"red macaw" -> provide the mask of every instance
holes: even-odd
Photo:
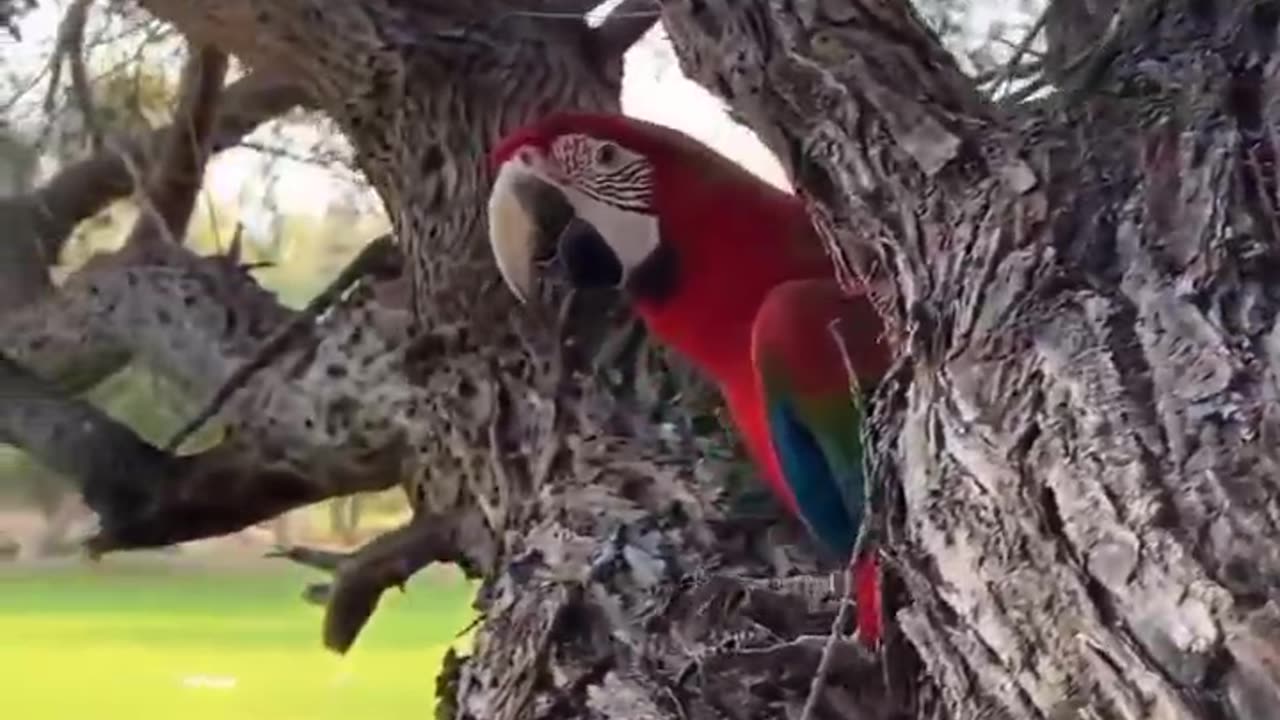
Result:
[[[670,128],[622,116],[562,112],[520,129],[503,140],[492,154],[497,174],[489,204],[490,240],[500,272],[513,292],[524,301],[533,290],[535,264],[558,255],[575,287],[622,287],[653,335],[683,354],[717,383],[754,459],[774,493],[829,549],[848,559],[852,555],[864,512],[861,394],[850,390],[850,371],[865,389],[878,381],[892,360],[881,320],[865,294],[847,295],[835,281],[831,263],[800,199],[769,184],[690,137]],[[881,633],[879,584],[875,551],[869,549],[851,558],[859,635],[865,643],[877,644]]]

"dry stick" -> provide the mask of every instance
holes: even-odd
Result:
[[[835,651],[841,637],[843,629],[848,620],[851,604],[849,589],[853,587],[854,579],[850,570],[846,569],[844,573],[845,577],[845,592],[818,665],[800,720],[811,720],[814,716],[831,665],[834,661]],[[838,330],[839,318],[828,323],[828,330],[834,340],[841,355],[849,381],[849,389],[855,403],[860,403],[860,388],[851,358],[846,345]]]
[[[72,45],[73,35],[77,33],[83,34],[83,30],[87,17],[87,6],[91,0],[75,0],[60,20],[48,66],[49,80],[43,100],[43,107],[46,112],[51,112],[54,108],[57,91],[61,83],[62,72],[69,46]]]
[[[88,16],[89,6],[94,0],[75,0],[65,13],[59,25],[49,66],[50,78],[44,101],[44,108],[47,113],[53,110],[57,91],[61,83],[62,71],[64,64],[68,67],[71,76],[72,96],[82,116],[94,151],[100,150],[104,136],[93,101],[84,60],[83,36]]]
[[[127,148],[113,137],[108,136],[104,141],[107,148],[117,155],[131,178],[134,190],[132,198],[139,207],[140,216],[130,234],[130,240],[145,227],[148,220],[152,222],[163,240],[170,245],[179,245],[163,215],[152,199],[147,186],[147,174],[130,155]]]
[[[1035,40],[1046,27],[1050,9],[1046,7],[1032,25],[1018,45],[1014,47],[1013,53],[1006,64],[1004,69],[1000,76],[994,83],[992,87],[993,94],[1013,81],[1023,57],[1030,49]]]
[[[251,376],[269,364],[288,348],[290,341],[337,301],[350,286],[365,276],[382,274],[399,265],[399,254],[390,235],[383,235],[370,242],[361,251],[322,292],[315,296],[299,313],[277,330],[255,351],[253,356],[236,370],[219,388],[197,415],[177,432],[165,446],[165,450],[171,453],[218,412],[229,397],[244,385]]]
[[[844,626],[848,621],[851,604],[848,598],[844,598],[841,602],[828,639],[824,648],[801,715],[800,720],[812,720],[815,716],[820,696],[825,686],[825,681],[834,660],[835,652]],[[852,573],[846,571],[846,587],[850,587],[853,582]]]
[[[104,138],[103,128],[94,102],[85,64],[84,49],[84,31],[87,23],[89,7],[94,0],[78,0],[69,11],[62,30],[66,34],[61,39],[65,44],[66,59],[72,84],[72,91],[83,117],[91,142],[91,147],[96,151],[101,149]]]

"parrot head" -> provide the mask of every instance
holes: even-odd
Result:
[[[632,118],[581,113],[558,113],[508,135],[490,155],[497,174],[489,202],[490,242],[500,271],[509,288],[524,302],[533,290],[536,266],[558,256],[575,288],[622,288],[636,295],[657,294],[674,281],[674,254],[665,242],[661,212],[664,179],[680,168],[724,162],[676,130]]]

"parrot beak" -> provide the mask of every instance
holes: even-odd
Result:
[[[651,215],[631,213],[593,206],[590,199],[577,197],[577,202],[596,218],[616,239],[612,244],[596,225],[584,218],[569,198],[567,191],[542,175],[532,163],[538,162],[536,156],[517,155],[500,165],[488,203],[489,239],[499,270],[508,286],[521,302],[527,302],[534,291],[535,266],[558,257],[567,272],[569,282],[579,289],[620,287],[657,247],[657,222]],[[621,243],[618,238],[639,238],[639,242]]]
[[[521,302],[527,302],[534,285],[534,266],[555,256],[559,237],[575,217],[572,208],[559,189],[537,176],[532,168],[516,157],[500,166],[488,203],[489,238],[498,268],[505,282]]]

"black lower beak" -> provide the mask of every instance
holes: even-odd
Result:
[[[531,177],[523,180],[517,194],[521,203],[538,228],[538,241],[533,253],[534,262],[544,262],[553,259],[558,251],[558,239],[575,217],[572,207],[557,188],[537,178]]]
[[[623,268],[616,255],[594,226],[574,215],[560,234],[558,242],[558,253],[573,286],[584,289],[610,288],[619,287],[623,278]]]
[[[537,226],[537,245],[533,249],[533,262],[540,264],[559,257],[573,286],[584,289],[616,287],[622,282],[623,268],[613,251],[595,227],[575,215],[572,207],[558,188],[535,177],[522,178],[518,193],[521,204]]]

